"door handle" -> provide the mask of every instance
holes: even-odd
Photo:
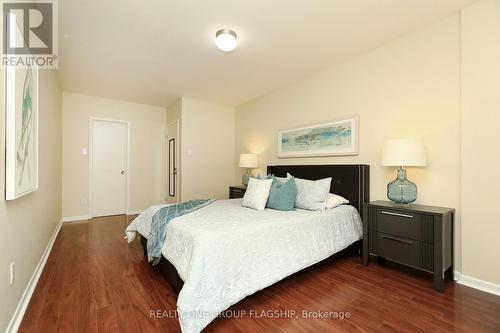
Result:
[[[390,215],[395,216],[407,218],[413,218],[413,216],[411,215],[399,213],[392,212],[386,211],[382,211],[381,213],[386,215]]]
[[[411,245],[415,244],[411,241],[405,239],[397,238],[399,237],[385,236],[385,235],[381,237],[384,239],[385,239],[402,243],[410,245]]]
[[[123,171],[122,169],[121,174],[124,175],[125,173],[124,169]]]
[[[177,170],[178,169],[174,168],[173,173],[173,175],[177,175]]]

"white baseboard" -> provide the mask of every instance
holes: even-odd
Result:
[[[459,272],[455,272],[455,279],[459,284],[483,291],[500,296],[500,284],[496,284],[491,282],[489,282],[472,277],[464,275]]]
[[[61,219],[54,230],[52,235],[34,272],[20,300],[12,318],[7,327],[6,333],[13,333],[17,332],[29,303],[39,279],[44,268],[54,243],[61,228],[64,219]]]
[[[62,220],[62,221],[66,223],[67,222],[81,221],[90,219],[90,216],[88,215],[82,215],[78,216],[63,217]],[[138,215],[144,211],[142,210],[138,210],[140,211],[127,211],[127,214],[125,215]]]
[[[82,215],[78,216],[64,217],[62,219],[63,222],[69,222],[80,221],[89,219],[89,215]]]

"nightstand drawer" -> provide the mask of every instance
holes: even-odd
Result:
[[[377,233],[377,249],[378,255],[391,260],[418,268],[422,267],[422,261],[421,257],[422,251],[422,242],[405,238],[382,233]]]
[[[422,240],[422,216],[419,214],[411,212],[400,212],[395,210],[385,209],[377,209],[376,224],[377,222],[376,228],[378,232],[384,233],[420,241]]]

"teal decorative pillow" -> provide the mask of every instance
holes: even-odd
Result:
[[[270,192],[266,207],[277,210],[286,211],[293,210],[294,208],[297,192],[297,188],[294,177],[289,179],[283,182],[275,177],[273,177],[273,181],[272,183]]]

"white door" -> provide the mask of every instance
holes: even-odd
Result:
[[[110,121],[96,120],[91,120],[91,127],[91,213],[92,217],[125,214],[127,209],[127,157],[128,127],[128,123]]]
[[[176,203],[180,201],[179,186],[179,172],[180,174],[179,165],[179,148],[179,122],[177,121],[168,125],[167,126],[167,146],[166,144],[167,152],[167,197],[166,199],[167,203]]]

